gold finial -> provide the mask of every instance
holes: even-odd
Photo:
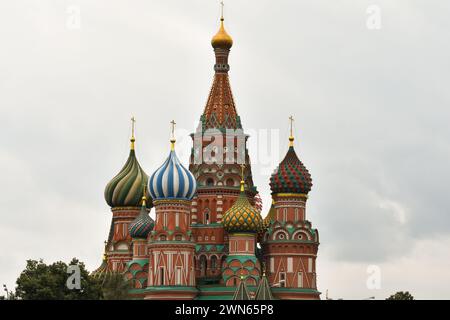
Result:
[[[247,165],[243,164],[241,166],[241,192],[244,192],[245,190],[245,176],[244,178],[245,172],[244,172],[246,167],[246,166]]]
[[[290,133],[289,142],[290,140],[289,146],[292,147],[294,146],[294,142],[293,129],[293,124],[294,120],[293,116],[291,116],[289,117],[290,123]]]
[[[104,241],[105,249],[104,247],[103,261],[106,261],[107,259],[107,241]]]
[[[144,185],[143,193],[142,202],[142,207],[146,207],[146,203],[147,199],[146,195],[147,193],[147,187],[148,186]]]
[[[175,134],[175,130],[176,122],[173,120],[170,122],[172,126],[171,133],[171,138],[170,143],[171,141],[171,150],[173,151],[175,148],[175,141],[176,143]]]
[[[231,36],[226,32],[224,25],[224,4],[222,0],[221,3],[221,21],[220,28],[218,32],[213,38],[211,42],[212,46],[215,48],[229,49],[231,48],[233,44],[233,40]]]
[[[132,125],[132,133],[130,141],[131,141],[131,150],[134,150],[135,148],[135,123],[136,121],[134,116],[133,115],[131,119]]]

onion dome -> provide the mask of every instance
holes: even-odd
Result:
[[[290,139],[289,137],[290,143],[289,149],[284,159],[279,166],[270,179],[270,186],[273,194],[286,193],[304,194],[307,195],[311,190],[313,184],[310,173],[299,159],[294,149],[294,138],[291,133]]]
[[[105,243],[105,251],[103,255],[102,263],[99,268],[98,268],[94,271],[91,274],[92,277],[96,279],[105,279],[113,274],[113,273],[108,267],[106,251],[106,241]]]
[[[227,33],[224,27],[224,19],[222,15],[221,20],[221,25],[219,30],[216,35],[212,38],[211,43],[212,47],[215,49],[219,48],[222,49],[227,49],[227,50],[231,49],[231,48],[233,44],[233,40],[231,36]]]
[[[241,192],[237,200],[233,206],[226,212],[223,218],[223,224],[226,231],[230,233],[246,232],[253,233],[257,233],[261,231],[262,227],[262,218],[259,211],[254,207],[250,203],[245,193],[244,182],[242,179],[241,184]]]
[[[153,230],[155,223],[153,219],[149,215],[146,206],[147,197],[144,195],[142,199],[142,204],[140,213],[132,223],[130,224],[129,229],[130,236],[134,239],[138,238],[142,239],[146,239],[149,233]]]
[[[268,214],[267,215],[264,219],[263,222],[263,229],[266,230],[270,227],[271,222],[275,220],[275,218],[276,210],[275,212],[274,200]]]
[[[155,200],[175,199],[178,200],[192,200],[195,194],[197,185],[193,174],[180,163],[175,151],[175,139],[172,137],[171,144],[171,150],[169,156],[162,166],[152,175],[149,181],[149,188],[151,196]],[[174,126],[176,124],[172,122]]]
[[[265,232],[268,230],[271,224],[271,222],[275,220],[275,215],[276,213],[274,205],[274,201],[272,201],[272,205],[267,216],[263,219],[262,226],[261,230],[258,233],[258,241],[260,242],[263,240]]]
[[[134,143],[135,143],[134,132],[134,127],[131,141],[130,153],[127,161],[121,170],[107,185],[104,193],[105,199],[109,206],[113,208],[120,207],[139,207],[144,189],[148,181],[148,176],[141,167],[136,157]],[[148,200],[147,205],[148,209],[152,207],[152,202]]]

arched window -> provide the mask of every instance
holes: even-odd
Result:
[[[230,179],[227,179],[226,184],[226,186],[230,187],[234,187],[235,184],[233,179],[232,178],[228,178]]]
[[[216,256],[212,256],[211,261],[211,269],[214,270],[217,268],[217,258]]]
[[[207,262],[206,256],[202,255],[204,256],[201,256],[200,261],[200,272],[202,277],[206,276]]]
[[[210,213],[209,209],[206,209],[204,213],[204,224],[208,225],[209,223],[210,225]]]
[[[206,182],[206,185],[209,186],[214,186],[214,179],[210,178],[208,178]]]

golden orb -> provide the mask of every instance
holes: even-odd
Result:
[[[224,27],[224,20],[222,17],[221,21],[221,25],[219,30],[215,36],[212,39],[211,43],[214,49],[218,48],[225,49],[229,49],[231,48],[233,44],[233,40],[231,36],[227,33]]]

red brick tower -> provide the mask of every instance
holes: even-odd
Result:
[[[228,251],[227,247],[228,239],[221,222],[226,211],[232,207],[240,193],[240,165],[245,164],[246,194],[253,206],[257,191],[253,184],[250,162],[246,145],[248,137],[243,132],[240,118],[237,112],[230,85],[228,72],[230,68],[228,62],[229,53],[233,43],[232,39],[225,30],[223,17],[222,15],[220,29],[211,42],[215,52],[216,62],[214,68],[215,72],[212,87],[196,133],[192,134],[194,146],[193,145],[189,169],[193,173],[198,184],[197,194],[193,200],[191,209],[192,229],[197,246],[196,255],[196,274],[202,283],[216,283],[221,280],[221,267]]]
[[[321,293],[317,291],[316,278],[316,261],[319,243],[319,233],[306,218],[306,204],[312,185],[311,177],[308,171],[298,157],[294,149],[294,139],[291,128],[290,146],[286,156],[272,176],[270,184],[274,203],[273,207],[265,222],[267,230],[263,236],[263,250],[267,273],[269,281],[274,288],[274,294],[281,299],[319,299]]]
[[[194,268],[195,245],[190,228],[190,217],[191,202],[196,190],[196,183],[193,176],[180,162],[175,152],[175,140],[173,137],[170,155],[164,163],[149,179],[149,189],[154,201],[156,213],[156,222],[154,228],[149,237],[148,253],[149,259],[148,286],[145,299],[161,300],[194,299],[197,295],[196,282]]]
[[[132,132],[130,153],[127,161],[122,169],[106,186],[104,195],[106,201],[110,207],[113,215],[110,232],[107,243],[106,250],[106,260],[109,270],[113,272],[124,272],[127,264],[133,257],[132,239],[129,233],[129,226],[139,214],[141,210],[141,200],[146,185],[148,181],[148,176],[141,167],[136,157],[135,150],[134,123],[136,121],[132,117]],[[146,204],[147,211],[152,207],[152,203],[149,194],[146,195],[149,200]]]
[[[260,279],[261,273],[261,267],[260,262],[256,256],[257,233],[262,229],[263,221],[259,211],[249,202],[245,192],[245,181],[241,180],[241,192],[239,198],[231,208],[226,212],[223,222],[224,227],[229,236],[229,254],[222,267],[222,275],[224,284],[228,287],[236,287],[239,283],[239,279],[243,279],[247,285],[256,286]],[[242,172],[244,172],[244,165],[242,165]]]

